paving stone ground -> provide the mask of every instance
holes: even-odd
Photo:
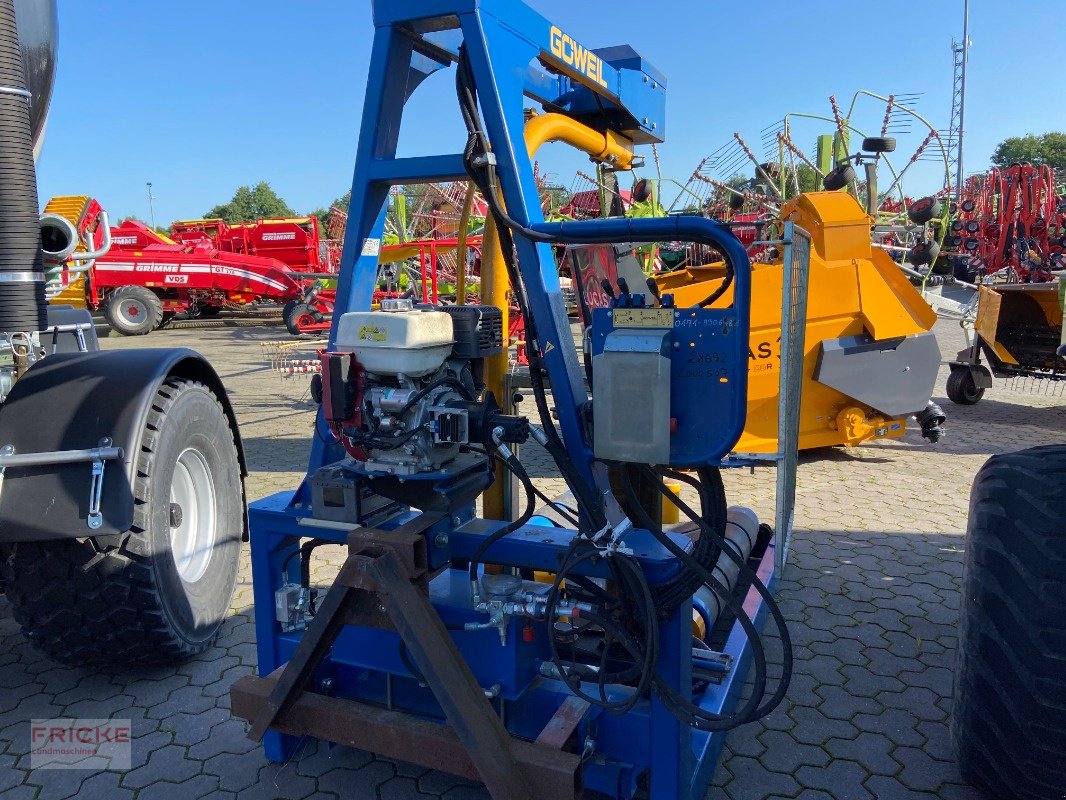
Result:
[[[800,468],[796,534],[788,573],[778,592],[795,646],[795,673],[787,699],[769,718],[731,733],[709,797],[736,800],[934,800],[977,800],[978,794],[963,784],[952,759],[947,727],[968,491],[974,473],[990,454],[1066,439],[1066,399],[998,383],[976,407],[961,408],[944,401],[945,367],[935,390],[949,414],[947,437],[938,445],[925,444],[918,435],[853,450],[832,449],[805,455]],[[107,674],[52,664],[24,641],[0,595],[0,799],[5,800],[239,798],[350,798],[471,800],[488,796],[475,784],[346,748],[308,743],[288,764],[269,764],[245,734],[245,723],[229,718],[229,686],[256,667],[250,571],[245,557],[230,615],[215,646],[201,657],[180,666],[148,672]],[[286,380],[264,368],[263,343],[284,338],[282,328],[233,324],[215,328],[162,331],[146,338],[105,340],[104,347],[192,346],[204,353],[223,376],[239,417],[251,471],[247,486],[251,499],[296,486],[306,462],[313,427],[306,376]],[[29,719],[73,716],[133,720],[133,768],[125,773],[29,769]],[[751,505],[769,520],[773,506],[772,474],[735,471],[726,476],[730,502]],[[563,486],[543,454],[530,447],[523,456],[538,485],[550,492]],[[937,329],[945,358],[962,347],[959,329],[942,323]],[[315,567],[316,579],[328,580],[332,565],[326,560]]]

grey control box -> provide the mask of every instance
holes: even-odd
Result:
[[[605,339],[602,351],[593,358],[593,382],[594,449],[596,458],[648,464],[670,464],[671,359],[670,355],[671,331],[662,329],[615,328]]]

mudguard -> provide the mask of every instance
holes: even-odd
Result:
[[[131,528],[134,502],[131,486],[148,412],[158,387],[171,375],[204,383],[218,396],[233,429],[242,476],[248,472],[233,410],[219,376],[200,354],[185,348],[148,348],[127,350],[51,354],[31,367],[17,382],[0,410],[0,446],[11,444],[17,454],[98,447],[105,437],[124,452],[121,460],[106,462],[101,500],[102,526],[91,530],[87,523],[91,477],[90,462],[5,469],[0,488],[0,543],[121,534]]]

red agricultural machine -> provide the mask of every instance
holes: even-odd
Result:
[[[230,225],[219,219],[187,220],[174,223],[172,236],[164,235],[133,219],[110,229],[110,249],[96,254],[86,270],[68,269],[49,290],[56,300],[102,310],[112,328],[122,335],[142,335],[151,332],[178,314],[196,317],[213,317],[224,309],[241,310],[252,304],[303,305],[320,315],[332,312],[332,291],[321,284],[336,272],[339,249],[335,243],[320,238],[317,218],[268,219]],[[94,243],[103,243],[104,231],[91,211],[100,207],[91,197],[55,197],[46,208],[57,226],[65,220],[81,239],[88,229]]]
[[[452,302],[456,299],[460,277],[457,262],[458,239],[454,238],[429,238],[382,246],[379,255],[378,286],[373,295],[373,303],[377,304],[386,299],[404,296],[425,304],[438,304],[443,301]],[[314,287],[300,300],[287,305],[284,314],[287,327],[294,335],[328,332],[331,322],[331,313],[335,294],[334,290]],[[468,269],[462,279],[467,286],[466,296],[469,302],[477,303],[476,286],[469,286],[478,277],[482,236],[469,236],[465,244],[472,256]]]
[[[182,244],[195,244],[205,241],[220,251],[274,258],[299,272],[335,274],[339,268],[340,242],[333,239],[322,239],[317,217],[267,218],[249,222],[228,224],[220,219],[183,220],[172,223],[170,238]]]
[[[1051,281],[1053,271],[1063,270],[1063,251],[1066,240],[1066,203],[1056,190],[1055,171],[1047,165],[1016,164],[1004,169],[995,169],[969,180],[945,241],[945,250],[962,257],[955,260],[971,279],[992,276],[1011,282],[1038,283]]]

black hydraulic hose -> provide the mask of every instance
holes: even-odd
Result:
[[[568,507],[549,498],[545,493],[540,490],[529,480],[528,482],[522,481],[528,493],[531,490],[534,496],[543,501],[547,507],[559,514],[564,520],[576,528],[579,526],[579,522],[575,516],[576,512]],[[494,460],[506,468],[513,471],[512,465],[508,461],[498,454],[492,453],[491,455]],[[487,451],[477,451],[485,453]],[[528,479],[528,473],[526,475]]]
[[[608,559],[615,586],[628,595],[633,613],[628,623],[643,621],[643,629],[638,640],[614,620],[599,614],[581,614],[600,628],[632,658],[633,666],[621,672],[607,673],[603,669],[606,653],[601,654],[601,669],[595,671],[580,663],[564,662],[560,653],[554,626],[549,629],[550,660],[572,693],[589,703],[603,708],[611,713],[621,715],[632,709],[652,688],[658,655],[658,621],[642,570],[631,557],[617,552]],[[569,582],[570,573],[584,562],[601,558],[601,552],[586,540],[575,538],[557,573],[547,597],[546,618],[551,621],[558,618],[558,602],[564,582]],[[639,679],[629,696],[617,701],[610,700],[606,693],[606,686],[632,680]],[[580,688],[581,681],[594,678],[598,685],[598,696],[592,696]]]
[[[709,306],[721,297],[726,292],[733,282],[734,272],[732,264],[728,259],[725,259],[726,273],[723,283],[706,298],[698,303],[697,305],[702,308]]]
[[[40,245],[40,226],[30,113],[30,104],[17,32],[13,0],[0,0],[0,332],[35,332],[47,328],[47,304],[44,291],[43,263]]]
[[[759,706],[765,694],[766,684],[766,661],[764,647],[752,620],[746,614],[741,603],[733,596],[728,587],[723,584],[707,569],[654,525],[641,505],[637,501],[630,474],[626,470],[622,474],[623,488],[632,505],[640,523],[646,527],[659,542],[700,577],[701,581],[720,594],[741,625],[752,647],[753,668],[755,672],[752,692],[740,710],[729,716],[710,714],[678,696],[661,681],[655,680],[656,691],[671,712],[691,726],[701,730],[722,732],[759,718]],[[710,536],[708,527],[701,523],[702,536]],[[664,485],[660,484],[665,491],[672,495]],[[683,504],[675,499],[680,509]],[[684,706],[686,701],[691,709]]]
[[[478,579],[477,575],[478,567],[490,547],[494,544],[512,533],[527,524],[534,514],[536,497],[532,482],[527,472],[518,460],[513,455],[508,459],[503,459],[507,465],[522,483],[526,491],[526,503],[523,512],[519,517],[490,535],[484,538],[470,560],[468,568],[469,578],[472,585],[476,585]]]
[[[486,180],[485,173],[494,181],[492,171],[476,164],[475,151],[489,152],[488,143],[482,130],[471,68],[464,48],[461,48],[456,78],[456,89],[463,117],[469,134],[464,153],[464,162],[471,180],[486,197],[491,196],[490,205],[499,233],[501,249],[511,285],[527,327],[527,339],[533,342],[539,341],[535,321],[529,310],[524,294],[521,279],[513,260],[513,242],[511,231],[515,224],[503,211],[493,185]],[[594,488],[585,482],[575,468],[556,429],[547,404],[542,364],[538,347],[529,347],[531,381],[540,420],[548,441],[547,448],[575,497],[583,522],[593,533],[602,530],[607,523]]]
[[[696,540],[691,552],[691,557],[705,568],[713,571],[718,560],[720,552],[717,542],[724,540],[728,510],[724,487],[720,470],[712,467],[701,467],[697,469],[698,480],[682,473],[671,474],[674,479],[687,483],[697,490],[700,498],[702,520],[715,531],[715,536],[701,534]],[[693,595],[703,583],[698,574],[689,571],[681,573],[672,580],[656,587],[656,595],[661,613],[669,614],[682,602]]]
[[[782,649],[782,674],[774,693],[768,700],[755,711],[748,721],[765,717],[778,706],[786,694],[793,670],[793,657],[791,639],[786,622],[775,599],[747,562],[723,540],[718,543],[724,553],[739,566],[740,572],[751,580],[751,584],[762,597],[779,633]],[[708,581],[718,582],[711,572],[693,560],[690,555],[665,536],[660,541],[676,556],[695,569]],[[657,488],[663,496],[676,504],[688,517],[701,526],[704,534],[709,534],[710,530],[687,504],[675,495],[660,481]],[[749,631],[750,619],[746,617],[741,606],[740,612],[734,612],[749,638],[756,654],[762,649],[757,632]],[[683,698],[673,698],[683,708],[687,708],[695,719],[715,723],[718,715],[709,715]],[[727,603],[734,602],[727,587],[723,595]],[[668,470],[668,475],[677,476]]]
[[[310,588],[310,578],[311,556],[313,550],[322,545],[339,545],[343,546],[343,543],[330,541],[319,539],[311,539],[302,544],[300,550],[300,583],[303,588]]]
[[[546,506],[558,513],[568,523],[577,528],[579,523],[575,516],[577,512],[567,506],[552,499],[539,489],[530,481],[523,481],[523,485],[527,492],[532,491],[533,495],[544,502]],[[467,446],[463,448],[464,452],[470,452],[489,457],[508,470],[514,472],[514,468],[510,461],[497,454],[475,446]]]
[[[300,585],[304,588],[310,588],[310,556],[312,551],[320,546],[334,544],[342,547],[343,543],[319,539],[309,539],[297,549],[288,554],[282,563],[281,571],[283,576],[287,575],[288,566],[294,558],[300,557]]]

